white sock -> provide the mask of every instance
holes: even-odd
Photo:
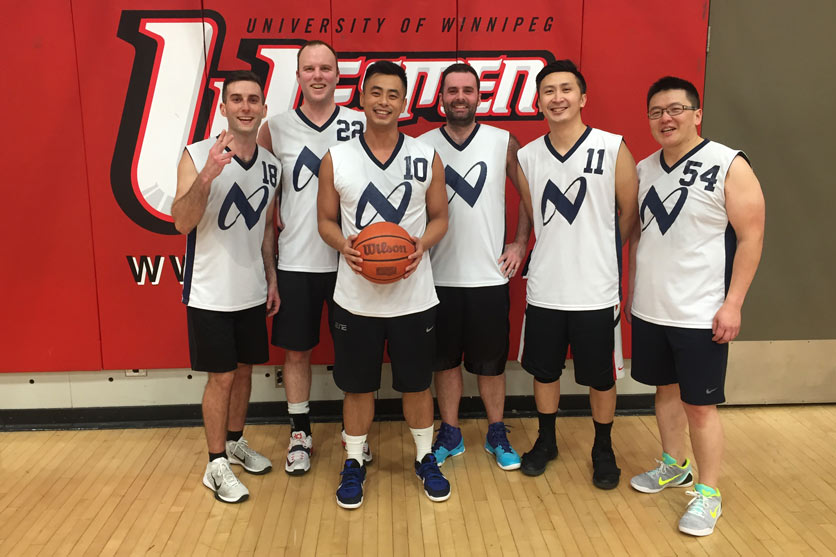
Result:
[[[288,402],[288,414],[305,414],[309,413],[309,401],[306,401],[298,403],[292,403]]]
[[[426,455],[431,453],[432,440],[433,436],[433,425],[428,426],[430,427],[417,429],[410,428],[410,431],[413,437],[416,447],[416,461],[421,462]]]
[[[367,439],[367,435],[354,436],[346,434],[345,437],[345,446],[347,454],[347,459],[353,459],[362,465],[364,464],[363,455],[363,446]]]

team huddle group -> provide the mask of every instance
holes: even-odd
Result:
[[[407,77],[399,65],[382,60],[367,67],[359,97],[363,113],[335,105],[334,93],[339,77],[336,52],[327,43],[312,40],[298,51],[297,80],[304,100],[299,108],[268,118],[260,77],[246,71],[230,73],[223,86],[221,112],[229,126],[216,137],[187,146],[181,158],[172,213],[178,231],[188,235],[184,288],[192,369],[209,372],[202,406],[209,458],[203,482],[221,502],[238,503],[250,495],[229,464],[258,475],[272,470],[271,461],[250,447],[243,436],[253,365],[267,362],[269,342],[286,350],[284,375],[291,428],[285,471],[293,476],[308,472],[314,454],[309,413],[312,350],[318,343],[322,309],[326,306],[334,350],[334,382],[344,393],[343,436],[346,458],[336,493],[337,505],[351,510],[362,505],[366,468],[373,458],[366,439],[374,417],[374,393],[380,388],[384,346],[390,356],[393,388],[402,393],[403,414],[416,444],[415,473],[432,502],[449,499],[452,487],[439,467],[466,451],[457,416],[462,390],[461,364],[476,377],[489,424],[484,446],[500,468],[539,476],[558,455],[555,429],[562,371],[571,345],[576,383],[589,387],[594,431],[591,454],[593,484],[600,489],[615,489],[621,477],[611,440],[616,397],[613,352],[621,303],[633,327],[632,378],[656,388],[656,415],[663,447],[658,466],[631,479],[631,487],[645,493],[695,485],[695,471],[686,455],[686,426],[700,475],[678,528],[689,535],[710,535],[722,511],[718,480],[724,442],[716,404],[723,402],[728,343],[738,335],[743,300],[758,266],[763,241],[764,203],[760,185],[743,153],[698,136],[702,115],[698,90],[686,80],[666,76],[651,85],[646,100],[651,134],[661,148],[637,165],[621,136],[586,126],[581,117],[588,93],[584,77],[570,60],[548,63],[536,77],[538,104],[549,131],[522,148],[510,132],[475,121],[480,95],[479,75],[467,64],[455,63],[444,71],[439,95],[447,123],[414,139],[399,132],[398,120],[406,104]],[[526,263],[527,293],[519,361],[531,376],[539,423],[538,439],[521,457],[511,445],[503,419],[509,340],[509,281]],[[402,281],[379,285],[361,276],[362,256],[352,245],[362,228],[382,220],[400,225],[416,244]],[[506,178],[520,194],[515,240],[505,244]],[[622,246],[629,241],[629,290],[621,293]],[[433,440],[433,379],[442,421]],[[525,255],[532,227],[536,241],[527,263]],[[269,341],[265,316],[274,319]]]

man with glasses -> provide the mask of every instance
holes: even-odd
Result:
[[[760,260],[764,229],[764,200],[760,185],[743,153],[700,137],[697,129],[703,119],[698,92],[692,83],[675,77],[663,77],[650,87],[647,98],[651,134],[662,148],[638,164],[641,227],[631,244],[632,332],[633,336],[632,377],[642,383],[656,386],[655,406],[663,453],[658,468],[633,477],[631,484],[638,492],[655,493],[667,487],[689,487],[695,482],[691,464],[685,457],[685,428],[687,424],[700,477],[678,529],[694,536],[711,535],[722,510],[718,481],[723,451],[723,433],[716,404],[724,402],[724,386],[729,342],[737,336],[741,322],[741,307]]]

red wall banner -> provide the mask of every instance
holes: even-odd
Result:
[[[52,1],[53,8],[15,7],[25,24],[13,26],[6,38],[34,78],[37,102],[52,109],[48,114],[12,114],[29,150],[4,178],[3,190],[16,205],[4,222],[3,269],[0,273],[6,329],[0,371],[22,371],[188,367],[185,314],[180,298],[185,237],[176,234],[169,212],[176,185],[176,165],[184,145],[214,135],[225,125],[217,112],[223,76],[235,69],[252,69],[264,77],[269,115],[297,107],[300,100],[294,74],[298,47],[310,38],[328,40],[340,54],[341,81],[336,94],[338,103],[357,107],[357,89],[366,66],[379,58],[399,61],[409,77],[408,108],[402,118],[403,132],[415,136],[444,122],[437,103],[441,70],[456,59],[472,64],[483,78],[480,120],[510,130],[523,145],[548,131],[537,111],[534,75],[548,61],[569,57],[578,63],[589,85],[585,122],[623,136],[637,161],[655,149],[644,116],[644,95],[652,80],[673,73],[703,85],[708,14],[708,0],[691,0],[677,4],[676,26],[658,24],[670,6],[661,0],[619,3],[584,0],[532,0],[522,3],[422,0],[400,5],[361,0],[296,2],[243,0],[232,4],[215,0],[135,1],[75,0],[69,3]],[[516,355],[524,301],[524,282],[512,279],[512,358]],[[508,185],[507,234],[515,230],[517,195]],[[314,352],[315,363],[331,362],[332,350],[327,339]],[[39,153],[50,153],[50,163],[46,167]],[[282,352],[275,349],[272,361],[281,362]],[[40,216],[34,227],[28,214]]]

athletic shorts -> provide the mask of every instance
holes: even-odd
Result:
[[[432,380],[432,361],[435,350],[435,307],[425,311],[396,317],[385,318],[358,316],[335,304],[332,326],[335,353],[334,378],[336,385],[346,393],[366,393],[376,391],[380,389],[384,344],[386,344],[391,363],[394,389],[399,392],[420,392],[429,388]]]
[[[225,372],[236,370],[238,363],[249,364],[262,364],[269,360],[269,350],[266,320],[266,303],[248,309],[229,312],[200,309],[187,306],[187,320],[191,367],[194,371]]]
[[[598,310],[578,311],[568,311],[549,309],[528,305],[526,309],[523,330],[523,348],[521,362],[522,367],[540,382],[549,383],[559,380],[564,367],[568,349],[571,344],[576,383],[600,390],[609,390],[614,384],[613,356],[614,338],[614,309],[610,307]]]
[[[631,375],[638,382],[654,386],[679,384],[682,402],[694,405],[714,405],[725,401],[724,388],[728,356],[728,344],[719,344],[713,341],[711,329],[694,329],[657,325],[633,316],[632,325],[632,362]]]
[[[336,279],[336,272],[320,273],[285,271],[279,270],[277,274],[279,294],[281,301],[278,313],[273,317],[272,344],[288,350],[305,351],[312,349],[319,343],[323,303],[327,307],[329,324],[332,320],[333,304],[333,295]]]
[[[433,370],[440,371],[455,368],[461,364],[463,358],[466,371],[479,375],[494,376],[503,374],[508,357],[510,324],[508,316],[510,305],[508,284],[494,286],[478,287],[435,287],[440,303],[437,307],[436,350]]]

